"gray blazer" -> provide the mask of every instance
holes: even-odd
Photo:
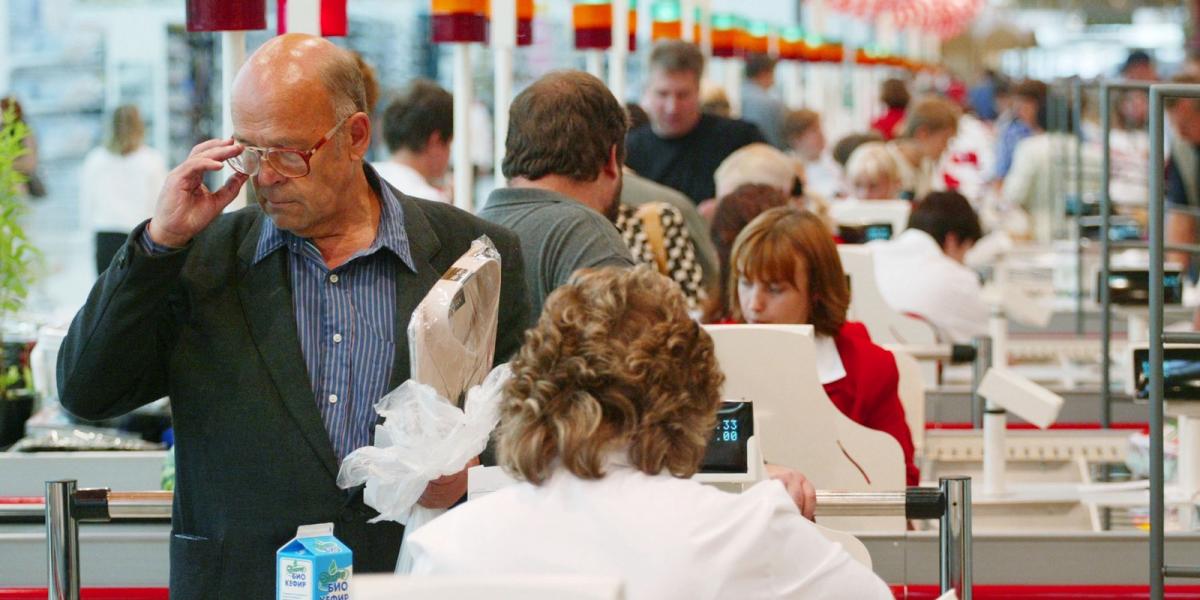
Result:
[[[304,523],[335,522],[335,535],[352,548],[357,572],[393,571],[403,528],[395,523],[367,524],[376,513],[363,504],[361,490],[342,491],[335,483],[338,465],[309,383],[294,318],[286,252],[276,252],[252,267],[251,262],[265,215],[255,206],[219,218],[181,252],[149,257],[135,241],[143,227],[135,230],[108,270],[98,280],[62,346],[58,366],[59,389],[64,408],[81,417],[95,419],[117,416],[163,396],[170,396],[176,437],[176,488],[170,548],[172,600],[200,598],[274,598],[274,553]],[[409,378],[408,319],[432,285],[479,235],[487,234],[502,254],[503,268],[496,356],[502,362],[518,348],[527,319],[528,303],[519,241],[513,233],[446,204],[412,198],[393,191],[400,200],[416,273],[400,268],[396,291],[397,343],[389,390]]]

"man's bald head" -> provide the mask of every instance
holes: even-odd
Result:
[[[367,112],[365,85],[361,70],[352,54],[321,37],[297,33],[289,33],[270,39],[250,56],[237,75],[234,85],[235,107],[239,96],[277,94],[275,100],[295,105],[302,98],[311,102],[314,94],[322,94],[331,104],[335,119],[340,119],[356,112]]]

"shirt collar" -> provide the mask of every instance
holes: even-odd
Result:
[[[815,355],[819,380],[822,385],[827,385],[845,378],[847,374],[833,338],[825,335],[814,335]]]
[[[386,248],[398,257],[412,271],[416,271],[404,225],[403,209],[398,198],[389,185],[384,184],[372,167],[364,162],[364,170],[372,187],[380,191],[381,205],[380,222],[375,239],[369,247],[357,253],[354,257],[370,255],[382,248]],[[294,253],[300,254],[308,240],[276,226],[270,217],[265,215],[252,263],[256,264],[281,247],[287,246]]]
[[[922,230],[913,228],[907,228],[896,239],[896,243],[917,248],[928,254],[935,254],[939,256],[943,254],[942,250],[935,239],[928,233]]]

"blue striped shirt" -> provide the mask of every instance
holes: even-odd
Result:
[[[312,242],[276,227],[269,218],[264,221],[254,259],[255,264],[280,248],[287,248],[295,317],[302,351],[318,408],[339,461],[355,449],[369,445],[376,418],[373,405],[387,392],[395,355],[396,329],[396,284],[398,270],[403,264],[415,272],[405,231],[401,206],[388,187],[382,184],[381,218],[376,238],[369,247],[356,253],[345,263],[332,270],[327,268],[320,252]]]
[[[376,417],[373,406],[388,390],[395,354],[396,328],[396,285],[398,269],[403,265],[416,272],[404,226],[403,210],[388,185],[381,185],[381,218],[376,238],[369,247],[354,254],[347,262],[332,270],[327,268],[319,251],[312,242],[276,227],[269,217],[264,219],[252,264],[257,264],[276,250],[287,248],[294,311],[301,348],[318,408],[339,462],[352,451],[369,444]],[[147,254],[161,254],[177,250],[155,243],[144,230],[138,241]]]

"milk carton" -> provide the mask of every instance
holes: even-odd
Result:
[[[352,551],[333,536],[333,523],[299,526],[296,536],[277,551],[277,573],[276,600],[350,600],[350,581],[352,573]]]

